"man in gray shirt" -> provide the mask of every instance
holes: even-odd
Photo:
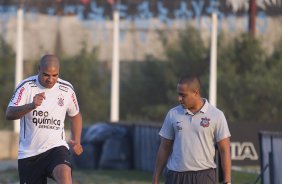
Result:
[[[166,184],[216,184],[216,174],[215,170],[216,166],[215,159],[215,145],[217,144],[221,158],[221,160],[225,184],[231,183],[231,169],[230,146],[230,134],[227,123],[223,112],[210,104],[209,104],[207,100],[201,97],[200,90],[200,80],[194,76],[183,76],[178,83],[177,88],[179,105],[169,110],[159,134],[161,137],[161,143],[158,151],[152,184],[159,184],[159,178],[166,164],[167,164],[168,172],[166,180]]]

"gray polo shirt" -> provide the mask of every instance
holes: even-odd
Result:
[[[213,106],[205,99],[205,103],[201,110],[195,114],[191,113],[189,110],[185,109],[180,105],[176,107],[171,109],[168,113],[166,117],[163,125],[159,133],[159,135],[167,139],[174,140],[172,152],[168,160],[167,165],[168,169],[171,170],[180,172],[187,171],[194,171],[207,169],[212,168],[216,168],[216,164],[214,160],[215,154],[215,144],[223,139],[231,136],[228,127],[226,119],[222,111]]]

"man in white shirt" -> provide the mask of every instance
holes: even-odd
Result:
[[[66,114],[70,117],[71,123],[72,138],[70,142],[71,147],[75,155],[79,155],[84,151],[80,143],[82,127],[82,120],[76,96],[73,87],[70,83],[59,78],[60,63],[58,58],[54,55],[44,55],[39,62],[38,75],[29,77],[21,82],[16,89],[6,111],[6,119],[11,120],[20,119],[20,136],[18,156],[18,169],[21,184],[47,184],[47,177],[53,178],[59,184],[72,184],[70,152],[65,138],[64,123]]]
[[[158,151],[152,184],[159,184],[159,178],[166,164],[167,164],[168,172],[166,180],[166,184],[216,184],[216,174],[215,170],[216,166],[215,159],[215,145],[217,144],[220,154],[224,177],[224,183],[228,184],[231,183],[231,169],[230,146],[230,142],[229,137],[231,136],[228,127],[225,117],[222,111],[213,106],[205,99],[200,96],[200,80],[194,76],[183,76],[179,81],[177,86],[178,100],[180,104],[169,111],[165,119],[162,127],[159,133],[161,137],[161,143]]]

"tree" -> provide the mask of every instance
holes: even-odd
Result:
[[[178,104],[176,90],[177,80],[184,74],[193,74],[198,75],[206,81],[207,78],[209,66],[207,50],[199,33],[194,28],[189,28],[181,32],[177,41],[169,44],[163,43],[166,47],[166,52],[167,60],[163,61],[148,56],[144,62],[131,62],[126,65],[130,65],[123,69],[129,72],[123,72],[121,99],[122,115],[121,117],[128,121],[138,120],[141,121],[147,121],[162,122],[168,110],[172,107]],[[203,89],[206,89],[207,84],[205,81]]]
[[[281,73],[282,67],[282,40],[278,40],[278,41],[272,54],[266,61],[264,74],[260,75],[260,77],[262,89],[258,91],[258,92],[260,96],[264,101],[264,103],[260,111],[263,121],[268,122],[281,122],[282,96],[279,94],[282,94],[282,85],[281,87],[282,81]]]
[[[169,68],[172,73],[168,79],[167,79],[170,83],[170,87],[173,91],[169,91],[169,95],[175,94],[176,85],[177,81],[182,75],[189,74],[197,75],[201,78],[203,85],[203,96],[207,96],[207,91],[208,85],[207,81],[209,72],[209,52],[204,43],[200,33],[196,29],[191,27],[186,27],[188,28],[180,32],[178,40],[172,44],[167,46],[166,50],[166,54],[168,59],[169,64]]]
[[[142,62],[133,62],[127,63],[122,65],[123,70],[122,74],[121,93],[121,118],[127,121],[159,121],[163,119],[165,110],[168,108],[168,101],[166,93],[167,88],[165,78],[166,63],[160,61],[154,58],[147,57],[146,61]]]
[[[244,34],[237,38],[236,38],[234,42],[228,46],[224,45],[219,49],[218,89],[219,105],[225,112],[230,121],[272,121],[272,116],[265,112],[271,110],[271,104],[275,104],[275,100],[273,97],[273,89],[276,88],[273,84],[279,82],[273,76],[275,72],[270,72],[270,67],[273,71],[273,65],[267,62],[267,55],[263,49],[259,40],[247,34]]]
[[[103,65],[103,63],[99,63],[97,59],[97,50],[93,50],[91,53],[87,53],[84,47],[77,56],[69,58],[64,56],[61,60],[61,74],[62,78],[72,83],[75,89],[80,107],[81,112],[85,123],[92,123],[96,121],[109,121],[109,108],[110,100],[109,102],[110,90],[109,91],[110,86],[109,73]]]
[[[10,130],[13,126],[13,123],[10,121],[6,121],[5,118],[5,112],[10,99],[11,99],[14,89],[15,84],[14,83],[14,76],[15,68],[14,70],[15,60],[15,54],[10,46],[5,42],[3,38],[0,38],[0,82],[2,85],[0,89],[0,94],[1,98],[0,105],[1,106],[0,117],[1,121],[0,122],[0,128],[10,128]]]

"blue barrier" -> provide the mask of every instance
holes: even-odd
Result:
[[[261,176],[262,184],[277,184],[282,183],[282,177],[281,173],[282,167],[282,161],[281,157],[282,153],[282,132],[276,132],[260,131],[259,134],[260,149],[261,157]]]
[[[155,163],[157,151],[160,143],[160,139],[158,134],[160,127],[156,127],[143,125],[134,125],[133,142],[134,163],[134,168],[138,170],[147,171],[153,171]]]

